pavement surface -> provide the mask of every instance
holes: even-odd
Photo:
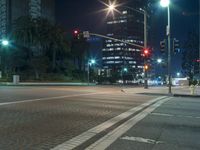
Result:
[[[165,103],[161,106],[152,112],[144,119],[122,135],[113,143],[106,149],[111,150],[167,150],[200,150],[200,141],[199,143],[200,135],[200,99],[194,98],[193,99],[189,98],[172,98],[171,100]]]
[[[126,93],[120,91],[120,88],[106,87],[108,88],[94,87],[22,87],[0,86],[0,93],[0,150],[15,150],[23,149],[27,150],[36,149],[36,150],[49,149],[53,148],[62,143],[106,121],[130,109],[150,100],[156,97],[152,96],[135,95]]]
[[[174,98],[166,96],[142,94],[136,94],[145,92],[143,88],[126,88],[122,90],[122,87],[108,86],[93,86],[89,87],[79,86],[24,86],[0,86],[0,150],[42,150],[46,149],[59,150],[78,149],[76,150],[89,149],[104,149],[121,150],[129,149],[133,150],[148,149],[184,149],[193,150],[200,149],[198,142],[200,138],[200,105],[199,98]],[[111,135],[116,135],[114,139]],[[161,92],[162,90],[155,89]],[[113,140],[108,140],[110,138]],[[102,143],[104,143],[102,148]]]
[[[150,87],[147,89],[141,88],[143,87],[139,88],[134,88],[126,87],[125,86],[124,91],[131,93],[129,92],[136,93],[137,93],[149,95],[168,95],[168,87],[160,86],[158,87]],[[191,88],[188,86],[176,86],[172,87],[172,96],[179,96],[196,97],[200,97],[200,86],[195,86],[194,93],[191,92]]]

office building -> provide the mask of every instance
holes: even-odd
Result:
[[[141,78],[143,71],[144,62],[142,57],[141,52],[142,49],[135,46],[130,45],[117,41],[106,39],[104,42],[104,47],[102,50],[102,62],[103,68],[106,72],[108,76],[112,76],[113,72],[115,74],[117,73],[119,77],[122,76],[128,80],[136,80],[137,78]],[[116,12],[115,12],[114,16],[110,15],[107,19],[107,36],[119,39],[127,42],[132,43],[143,46],[144,44],[144,19],[143,14],[137,12],[128,8],[128,9],[124,7],[121,7],[120,13]],[[135,9],[144,8],[144,1],[142,2],[138,0],[134,0],[136,1],[133,1],[134,7],[130,6],[131,8]]]

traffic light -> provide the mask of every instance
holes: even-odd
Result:
[[[124,72],[128,72],[128,70],[126,67],[124,68],[123,69]]]
[[[175,37],[173,40],[173,52],[176,53],[180,52],[180,44],[179,39],[178,41]]]
[[[75,39],[79,39],[80,37],[80,30],[79,29],[75,29],[74,31],[73,29],[73,36]]]
[[[163,41],[160,41],[160,51],[163,53],[166,51],[167,43],[165,38]]]
[[[200,59],[197,59],[196,62],[200,63]]]
[[[150,57],[150,50],[147,48],[146,47],[143,51],[143,56],[146,58]]]
[[[149,65],[145,64],[144,67],[144,68],[146,72],[149,68]]]

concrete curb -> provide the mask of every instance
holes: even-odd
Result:
[[[88,83],[33,83],[29,82],[25,83],[21,82],[23,83],[13,84],[15,83],[0,83],[0,86],[94,86],[96,85],[95,83],[91,83],[88,85]]]
[[[139,94],[149,95],[156,96],[166,96],[179,97],[189,97],[196,98],[200,98],[200,95],[196,95],[182,94],[171,94],[171,95],[163,93],[149,93],[145,92],[143,93],[136,93]]]
[[[181,94],[173,94],[174,97],[189,97],[196,98],[200,98],[200,95],[195,95]]]

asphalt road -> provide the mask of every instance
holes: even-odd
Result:
[[[121,88],[117,87],[72,87],[38,87],[34,86],[30,87],[17,87],[1,86],[0,89],[0,150],[30,150],[34,149],[36,150],[51,149],[64,142],[106,121],[130,109],[148,101],[154,98],[153,96],[145,96],[121,92]]]
[[[92,149],[100,150],[104,149],[113,150],[199,150],[200,146],[199,142],[200,136],[200,102],[199,98],[178,98],[162,96],[156,96],[137,94],[135,93],[142,93],[143,89],[141,88],[130,89],[123,93],[120,87],[100,87],[96,86],[92,87],[76,86],[61,87],[57,86],[46,87],[42,86],[29,86],[22,87],[0,86],[0,150],[44,150],[48,149],[57,150],[62,150],[75,149],[80,150],[84,149],[88,150]]]

